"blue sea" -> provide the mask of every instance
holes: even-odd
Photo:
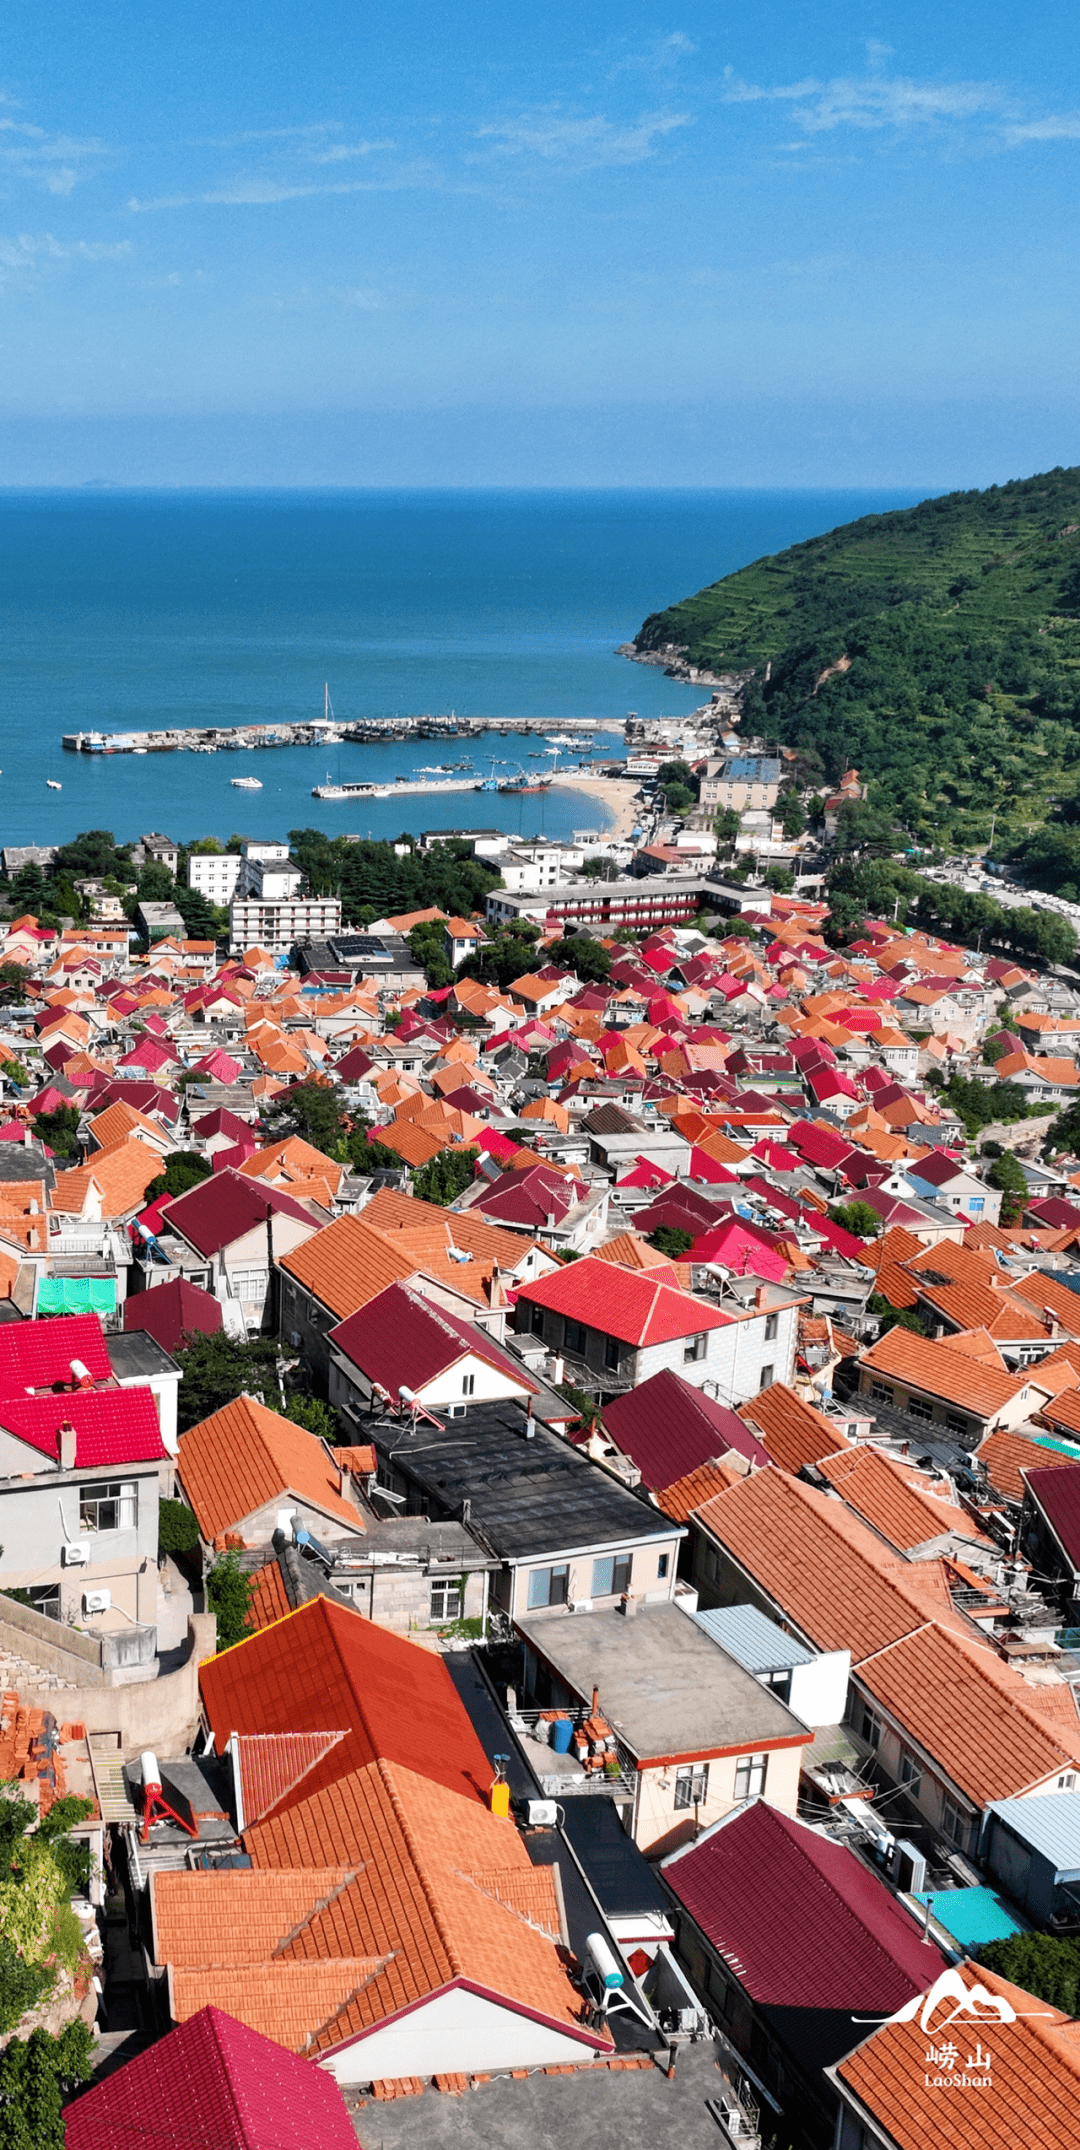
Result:
[[[325,681],[338,719],[416,713],[606,718],[679,716],[707,696],[615,654],[648,614],[759,557],[863,514],[912,504],[915,493],[732,491],[487,491],[164,492],[90,490],[0,493],[0,843],[59,842],[88,827],[109,827],[119,841],[158,829],[179,840],[238,832],[273,837],[301,824],[380,838],[435,827],[490,825],[557,835],[608,821],[606,809],[570,787],[522,800],[470,794],[362,803],[314,801],[310,788],[326,779],[387,781],[468,752],[482,774],[499,755],[508,773],[538,740],[370,747],[288,748],[248,756],[179,754],[97,759],[63,752],[63,732],[231,724],[322,716]],[[624,752],[620,733],[598,733],[596,750],[611,758]],[[264,789],[249,795],[230,787],[233,774],[258,774]]]

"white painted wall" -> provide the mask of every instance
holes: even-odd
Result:
[[[845,1719],[851,1663],[850,1650],[820,1653],[811,1663],[793,1666],[788,1706],[805,1724],[813,1728],[841,1724]]]
[[[352,2044],[325,2055],[319,2063],[342,2085],[439,2073],[458,2073],[587,2061],[593,2051],[579,2040],[461,1987],[452,1987]]]

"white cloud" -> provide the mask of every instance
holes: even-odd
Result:
[[[0,161],[14,174],[37,184],[53,195],[68,195],[84,174],[86,161],[107,155],[106,145],[94,139],[84,140],[64,135],[50,135],[45,129],[27,122],[3,118],[0,122]]]
[[[1005,127],[1005,139],[1012,146],[1018,146],[1028,142],[1038,142],[1080,139],[1080,114],[1073,113],[1053,116],[1024,123],[1011,123]]]
[[[311,161],[317,164],[330,164],[363,158],[376,153],[393,151],[398,145],[392,140],[370,141],[365,140],[355,144],[339,143],[311,153]]]
[[[653,157],[660,142],[669,134],[692,123],[689,114],[664,111],[646,114],[632,124],[614,124],[600,114],[587,118],[571,118],[555,108],[548,108],[517,119],[490,123],[478,129],[476,138],[490,143],[495,156],[532,159],[542,167],[570,172],[637,164]]]
[[[981,82],[941,84],[924,83],[901,77],[835,78],[825,83],[814,78],[772,87],[745,83],[727,69],[721,94],[727,103],[778,101],[791,106],[793,119],[809,135],[849,128],[860,131],[901,130],[947,122],[985,118],[1003,120],[1011,101],[996,84]]]
[[[132,253],[132,246],[129,240],[113,243],[80,240],[60,241],[51,232],[36,234],[0,235],[0,283],[7,283],[16,274],[28,275],[43,269],[49,264],[77,261],[97,263],[123,260]]]

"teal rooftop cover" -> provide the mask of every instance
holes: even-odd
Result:
[[[947,1931],[964,1950],[970,1950],[990,1941],[1009,1938],[1014,1934],[1032,1930],[1029,1922],[1007,1899],[992,1888],[982,1885],[934,1892],[913,1892],[916,1900],[924,1905],[929,1901],[933,1918]]]
[[[103,1314],[114,1312],[116,1307],[116,1284],[114,1278],[90,1278],[44,1277],[39,1280],[35,1305],[35,1315],[78,1314],[92,1312]]]

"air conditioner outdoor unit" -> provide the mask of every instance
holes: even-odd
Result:
[[[568,1601],[568,1612],[573,1613],[590,1613],[593,1608],[593,1603],[591,1598]]]
[[[900,1889],[907,1893],[917,1893],[925,1889],[926,1871],[926,1860],[907,1840],[897,1840],[892,1854],[892,1878]]]
[[[90,1547],[87,1541],[64,1542],[62,1549],[63,1564],[68,1567],[88,1564],[90,1557]]]
[[[557,1825],[558,1814],[557,1803],[551,1800],[531,1800],[527,1802],[526,1815],[528,1825],[534,1827],[553,1827]]]
[[[82,1599],[83,1614],[90,1614],[101,1613],[109,1610],[111,1606],[111,1593],[108,1588],[84,1591]]]

